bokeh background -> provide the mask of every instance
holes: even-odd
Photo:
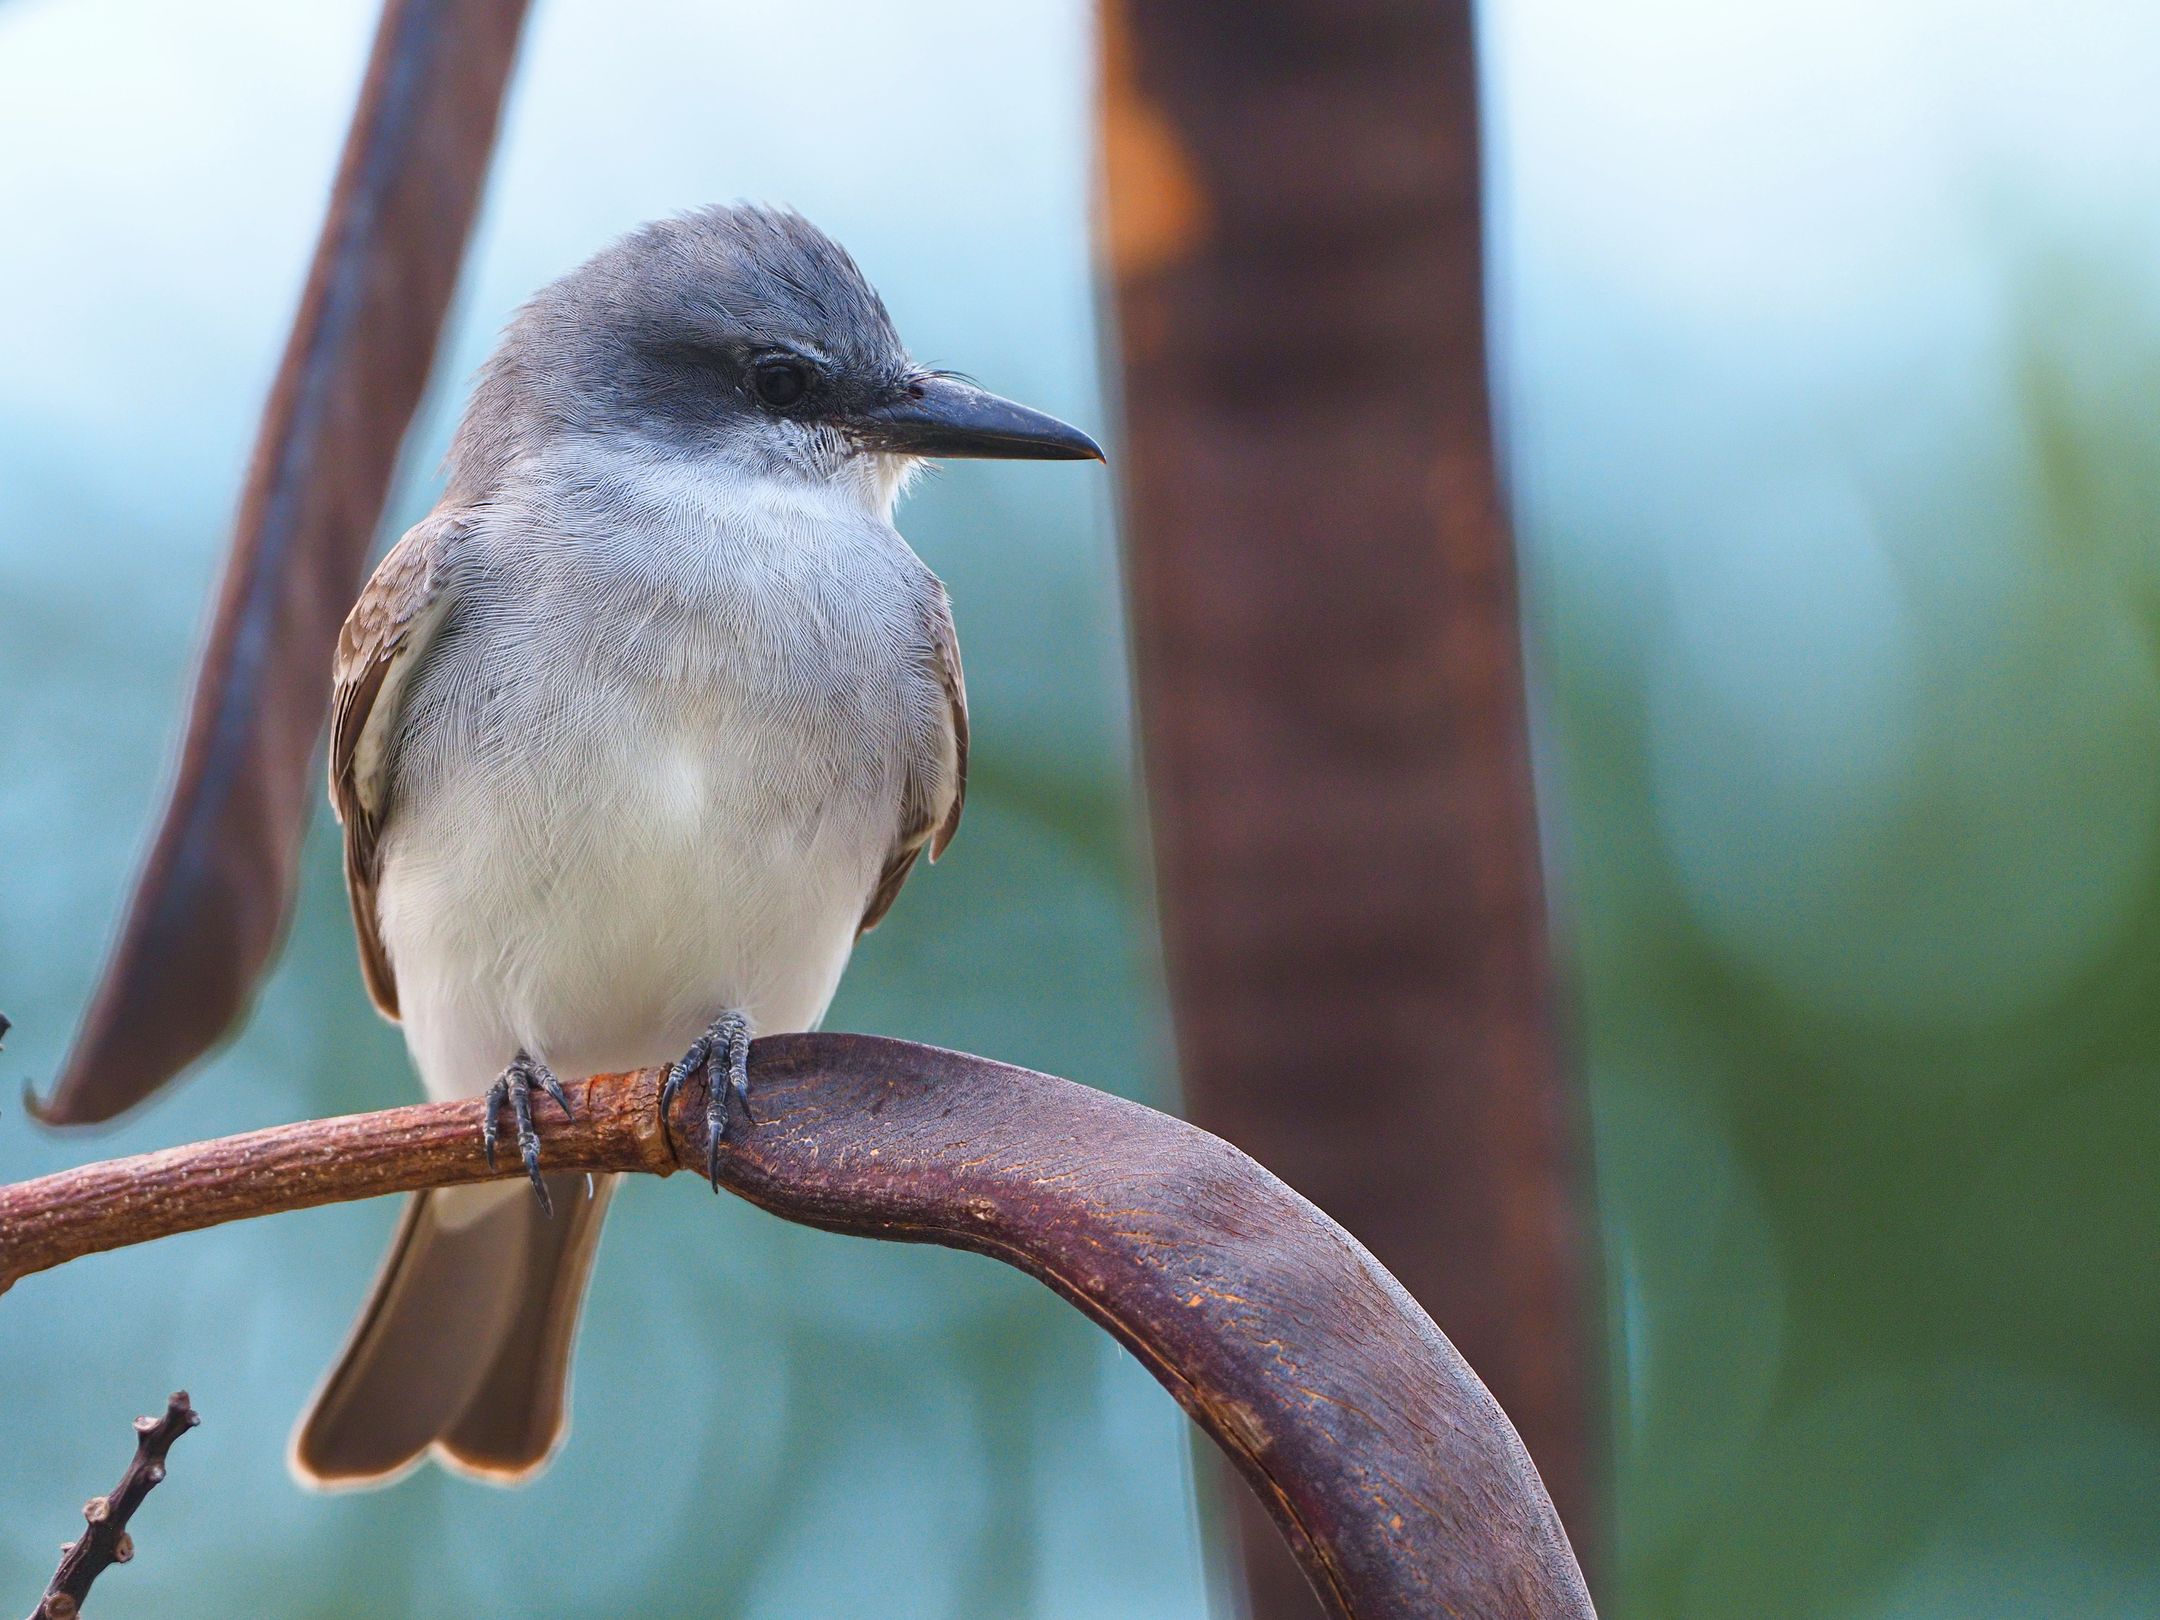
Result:
[[[1610,1308],[1618,1533],[1606,1604],[1624,1616],[2121,1617],[2160,1614],[2160,442],[2160,13],[2134,6],[1831,0],[1727,6],[1646,0],[1620,8],[1508,0],[1486,10],[1498,125],[1500,375],[1542,701],[1543,801],[1590,1093]]]
[[[1605,1261],[1614,1522],[1596,1575],[1616,1616],[2106,1617],[2160,1614],[2160,1142],[2160,17],[2129,5],[1498,0],[1486,6],[1496,377],[1527,585],[1542,798]],[[394,1212],[357,1205],[202,1235],[70,1266],[0,1299],[0,1593],[35,1595],[81,1499],[110,1483],[130,1417],[184,1384],[206,1414],[104,1602],[156,1613],[1198,1616],[1223,1603],[1179,1413],[1130,1358],[1033,1285],[978,1258],[859,1244],[655,1182],[627,1189],[611,1224],[579,1361],[574,1442],[539,1487],[513,1496],[425,1473],[390,1492],[324,1501],[286,1480],[284,1432],[345,1332]],[[0,6],[0,1005],[15,1017],[0,1089],[51,1076],[92,981],[153,813],[254,420],[289,319],[374,17],[360,0],[12,0]],[[517,299],[632,222],[696,202],[744,195],[796,203],[854,247],[919,353],[1088,425],[1107,423],[1089,252],[1093,17],[1078,3],[762,6],[543,0],[536,10],[446,363],[401,483],[400,521],[423,512],[465,379]],[[1137,813],[1109,483],[1093,468],[959,466],[910,499],[903,526],[955,592],[977,724],[967,832],[861,952],[831,1021],[980,1051],[1167,1103],[1174,1097]],[[401,1046],[360,994],[326,815],[287,953],[245,1035],[180,1089],[101,1138],[55,1140],[0,1114],[0,1176],[409,1095]],[[951,141],[873,139],[895,103]]]

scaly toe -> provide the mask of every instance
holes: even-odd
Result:
[[[721,1144],[726,1136],[728,1085],[726,1077],[720,1072],[716,1061],[708,1061],[706,1067],[705,1122],[708,1140],[707,1170],[712,1189],[717,1194],[721,1189],[719,1169]]]
[[[758,1123],[751,1104],[747,1065],[750,1038],[746,1024],[736,1040],[730,1043],[728,1088],[740,1102],[745,1116],[753,1124]]]

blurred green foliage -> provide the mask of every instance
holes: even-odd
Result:
[[[1600,1593],[1608,1615],[1666,1620],[2115,1620],[2160,1611],[2160,675],[2160,101],[2149,93],[2160,15],[2149,8],[1847,0],[1649,0],[1619,9],[1516,0],[1490,7],[1500,373],[1540,695],[1541,786],[1593,1130],[1607,1290],[1617,1524]]]
[[[2007,308],[1996,389],[1918,453],[1881,406],[1874,424],[1767,471],[1743,531],[1674,489],[1662,510],[1705,532],[1662,551],[1671,571],[1625,611],[1591,570],[1570,569],[1568,527],[1600,516],[1549,508],[1536,526],[1536,590],[1553,734],[1548,780],[1569,810],[1562,841],[1603,1214],[1616,1399],[1617,1612],[1632,1615],[2128,1616],[2160,1613],[2160,1085],[2160,477],[2160,308],[2088,261],[2030,269]]]

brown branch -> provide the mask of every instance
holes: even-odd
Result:
[[[112,1492],[87,1503],[83,1511],[88,1526],[81,1537],[65,1546],[58,1569],[30,1620],[75,1620],[92,1584],[111,1564],[130,1562],[134,1552],[127,1525],[149,1491],[164,1480],[166,1454],[175,1440],[201,1422],[184,1390],[171,1395],[163,1418],[142,1417],[135,1420],[136,1453]]]
[[[718,1156],[724,1184],[779,1216],[837,1231],[974,1250],[1028,1271],[1121,1340],[1230,1457],[1289,1541],[1331,1615],[1369,1620],[1432,1616],[1583,1619],[1593,1613],[1565,1535],[1534,1467],[1497,1403],[1417,1304],[1343,1228],[1236,1149],[1189,1124],[1102,1092],[974,1057],[863,1036],[783,1036],[756,1043],[752,1069],[757,1121],[737,1120]],[[493,1179],[479,1143],[477,1103],[444,1103],[300,1124],[74,1169],[0,1190],[0,1286],[87,1254],[252,1216],[387,1193]],[[705,1165],[701,1082],[687,1086],[666,1122],[656,1114],[660,1074],[650,1071],[571,1086],[575,1122],[547,1127],[542,1156],[551,1169],[666,1173]]]
[[[50,1123],[106,1120],[144,1098],[222,1039],[248,1004],[280,938],[296,892],[302,834],[317,799],[325,672],[381,520],[402,441],[425,388],[479,202],[527,0],[387,0],[304,291],[255,444],[170,797],[82,1029],[48,1100],[32,1107]]]

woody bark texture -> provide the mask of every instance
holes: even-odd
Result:
[[[1559,1519],[1507,1418],[1447,1339],[1371,1255],[1328,1217],[1237,1149],[1183,1121],[1079,1085],[974,1057],[865,1036],[782,1036],[755,1043],[751,1072],[756,1122],[738,1114],[718,1154],[722,1182],[778,1216],[841,1232],[975,1250],[1032,1274],[1123,1342],[1222,1449],[1255,1492],[1332,1616],[1384,1620],[1451,1614],[1470,1620],[1582,1619],[1593,1613]],[[380,1194],[495,1179],[480,1149],[478,1104],[440,1103],[290,1126],[99,1164],[0,1189],[0,1286],[89,1253],[257,1215]],[[661,1073],[650,1071],[572,1085],[574,1120],[545,1130],[542,1162],[552,1170],[704,1172],[703,1079],[686,1086],[664,1122],[657,1109]]]

